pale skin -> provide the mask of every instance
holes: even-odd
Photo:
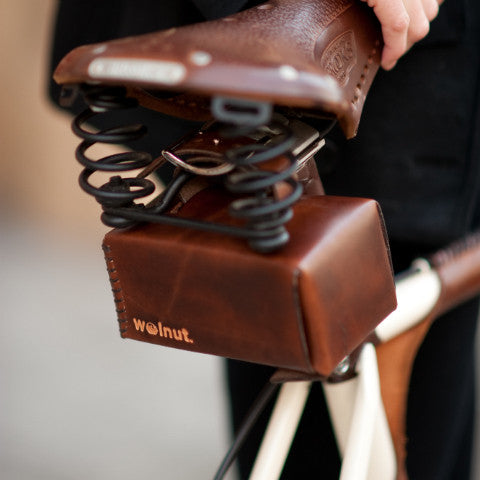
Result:
[[[361,0],[366,2],[374,11],[381,24],[384,41],[384,47],[381,62],[381,66],[386,70],[391,70],[396,64],[399,58],[415,43],[422,39],[428,34],[430,27],[430,23],[437,15],[441,4],[444,0]]]

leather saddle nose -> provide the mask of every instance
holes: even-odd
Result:
[[[189,116],[188,109],[208,110],[208,103],[196,100],[217,95],[236,97],[269,102],[284,107],[298,109],[308,115],[317,116],[333,115],[337,117],[347,137],[355,136],[366,94],[378,68],[382,44],[380,28],[369,7],[357,0],[271,0],[256,7],[216,20],[77,48],[68,54],[57,67],[54,77],[59,84],[86,83],[119,84],[129,87],[132,94],[148,107],[178,116]],[[182,94],[159,98],[150,91],[173,91]]]

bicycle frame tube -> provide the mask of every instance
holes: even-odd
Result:
[[[275,479],[279,478],[292,443],[311,387],[311,382],[290,382],[283,385],[280,391],[271,417],[262,443],[249,479],[252,480],[260,480]]]
[[[323,386],[340,453],[343,459],[340,476],[340,480],[395,480],[397,468],[394,449],[381,397],[380,386],[375,348],[372,344],[366,344],[363,348],[357,366],[357,376],[347,381],[335,384],[324,383]]]
[[[414,262],[411,270],[404,274],[399,275],[396,279],[396,293],[398,305],[396,310],[391,313],[374,331],[382,343],[391,339],[412,327],[428,316],[436,304],[440,296],[442,287],[440,279],[436,271],[432,269],[427,261],[422,259],[419,259]]]
[[[381,397],[375,348],[372,344],[365,344],[357,365],[357,376],[349,380],[334,384],[324,382],[323,386],[338,446],[343,459],[340,480],[394,480],[397,471],[394,449]],[[283,384],[249,480],[273,480],[279,478],[304,408],[310,387],[310,382],[293,382]],[[435,270],[431,268],[427,261],[420,259],[414,263],[412,269],[396,278],[396,287],[398,306],[376,329],[376,334],[383,343],[412,327],[422,320],[432,311],[438,300],[441,292],[441,282]]]
[[[336,384],[324,384],[324,389],[339,448],[343,459],[340,480],[394,480],[396,473],[396,460],[381,399],[375,351],[373,345],[368,344],[363,348],[358,364],[358,374],[354,379]],[[249,480],[273,480],[279,478],[304,408],[310,388],[310,382],[291,382],[283,385],[268,426]]]

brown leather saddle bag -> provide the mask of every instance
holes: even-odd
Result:
[[[382,218],[377,203],[371,200],[328,196],[305,196],[295,205],[293,218],[287,226],[293,240],[280,250],[269,254],[255,253],[244,240],[219,234],[156,224],[148,224],[128,230],[114,230],[106,235],[103,245],[115,300],[122,337],[198,352],[206,353],[274,366],[315,375],[328,376],[339,362],[360,344],[383,318],[395,308],[395,294],[389,255]],[[177,215],[222,223],[230,221],[225,206],[224,193],[213,188],[202,190],[186,203]]]

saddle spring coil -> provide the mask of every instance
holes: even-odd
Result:
[[[232,202],[229,207],[230,216],[245,220],[247,228],[259,234],[249,239],[250,246],[255,250],[261,252],[270,252],[286,244],[290,237],[285,225],[293,216],[292,205],[301,197],[303,187],[293,178],[297,165],[296,159],[292,152],[295,139],[287,124],[279,119],[271,119],[270,105],[242,100],[225,99],[217,97],[214,101],[213,111],[218,120],[227,122],[223,132],[228,137],[247,137],[259,138],[269,133],[269,141],[258,141],[228,150],[225,155],[225,160],[236,167],[226,178],[225,185],[230,192],[241,197]],[[262,169],[261,165],[278,158],[282,157],[288,164],[286,168],[277,166],[271,169],[266,168]],[[280,197],[274,189],[283,182],[288,188]]]
[[[290,237],[284,225],[293,217],[292,206],[302,194],[302,187],[293,177],[296,169],[296,158],[291,152],[294,141],[293,135],[286,122],[271,118],[270,106],[251,102],[214,98],[212,111],[221,125],[220,134],[231,138],[244,137],[253,138],[251,143],[226,150],[224,161],[234,167],[229,173],[223,175],[224,187],[236,197],[229,206],[229,215],[243,221],[243,226],[223,225],[165,215],[168,204],[182,185],[192,177],[191,173],[185,171],[174,178],[160,195],[164,199],[153,207],[136,202],[156,191],[155,183],[142,176],[123,178],[120,173],[141,169],[145,170],[155,162],[149,153],[138,151],[128,151],[96,159],[87,156],[87,150],[98,143],[115,144],[125,144],[142,138],[147,132],[146,126],[139,124],[110,127],[93,132],[84,126],[96,116],[123,109],[135,108],[138,103],[135,99],[127,97],[124,87],[86,86],[82,88],[88,108],[73,119],[72,130],[82,140],[76,150],[76,158],[84,168],[79,177],[80,188],[95,197],[104,209],[101,218],[105,225],[116,228],[125,228],[141,222],[158,222],[223,233],[245,238],[253,249],[260,252],[270,252],[286,244]],[[89,178],[98,171],[117,174],[100,187],[93,186]],[[282,156],[281,168],[277,162],[274,168],[261,166]],[[229,105],[236,102],[237,113],[224,115]],[[277,188],[281,183],[284,187],[280,195]]]
[[[97,171],[117,173],[141,169],[150,165],[153,161],[151,155],[145,152],[131,151],[110,155],[97,160],[87,157],[86,152],[89,148],[98,143],[115,144],[123,144],[142,138],[147,132],[146,126],[139,124],[135,124],[124,126],[107,128],[96,132],[92,132],[84,128],[84,124],[96,116],[114,110],[135,108],[138,104],[135,99],[126,97],[124,87],[90,87],[83,92],[88,108],[76,117],[72,124],[72,131],[83,140],[76,149],[76,159],[85,167],[79,178],[79,182],[82,189],[95,197],[105,210],[110,208],[135,207],[134,201],[147,196],[154,192],[155,184],[148,179],[138,177],[124,178],[118,175],[110,178],[109,182],[99,187],[93,186],[88,179]],[[104,212],[101,218],[104,224],[108,226],[121,228],[130,226],[136,222],[117,215]]]

